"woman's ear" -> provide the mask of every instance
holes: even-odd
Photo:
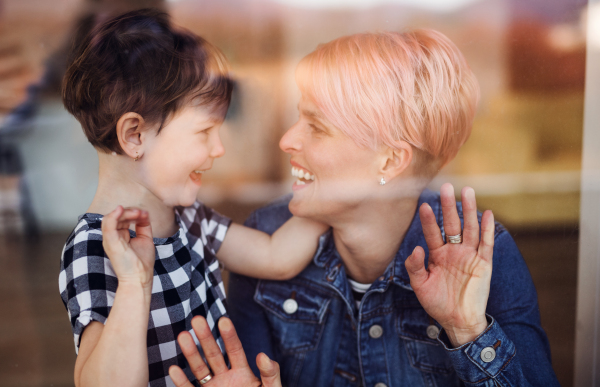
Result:
[[[383,158],[380,170],[379,172],[386,181],[390,181],[404,172],[410,167],[414,155],[412,146],[408,143],[404,141],[398,141],[395,148],[387,147],[383,150]]]
[[[143,156],[142,143],[142,138],[141,134],[144,129],[144,120],[142,116],[133,112],[128,112],[121,116],[117,123],[116,128],[119,143],[125,154],[130,157],[136,160]]]

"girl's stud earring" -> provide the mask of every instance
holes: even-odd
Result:
[[[383,186],[384,185],[386,184],[385,178],[383,177],[382,177],[379,183],[379,184]]]
[[[134,160],[134,161],[138,161],[140,158],[140,157],[136,151],[136,156]]]

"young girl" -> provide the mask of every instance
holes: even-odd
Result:
[[[217,319],[226,314],[225,293],[219,268],[219,262],[232,271],[253,277],[286,280],[300,272],[313,256],[319,236],[327,229],[325,225],[295,217],[272,236],[236,224],[196,200],[203,173],[211,169],[214,160],[225,153],[218,133],[230,101],[232,86],[222,54],[202,38],[171,28],[166,15],[155,11],[145,10],[132,12],[110,20],[95,30],[85,42],[74,50],[64,81],[63,99],[66,109],[79,120],[88,139],[97,150],[99,159],[99,182],[96,194],[87,212],[80,217],[63,250],[59,281],[61,296],[69,314],[76,346],[75,382],[76,386],[173,386],[168,374],[169,366],[178,365],[194,380],[176,341],[179,332],[192,331],[191,320],[194,315],[204,316],[215,337],[222,344],[216,325]],[[298,184],[315,178],[304,172]],[[135,231],[128,228],[135,223]]]

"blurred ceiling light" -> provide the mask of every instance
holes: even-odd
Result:
[[[435,11],[452,11],[473,3],[481,1],[482,0],[274,0],[282,4],[303,8],[367,8],[375,6],[393,4],[413,7],[418,8],[423,8]]]
[[[596,49],[600,49],[600,2],[593,2],[588,6],[586,22],[587,24],[587,37],[589,46]]]

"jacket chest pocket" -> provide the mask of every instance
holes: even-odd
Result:
[[[399,335],[403,340],[411,366],[425,372],[442,374],[447,375],[454,373],[454,370],[451,361],[444,348],[437,340],[437,335],[440,330],[439,326],[431,319],[423,309],[419,307],[413,308],[402,308],[396,322],[396,328]]]
[[[268,281],[260,281],[254,299],[266,310],[274,335],[278,340],[283,354],[289,354],[313,350],[317,348],[324,326],[324,322],[331,299],[331,295],[326,292],[315,289],[313,285],[309,287],[306,280],[294,279],[286,282]]]

